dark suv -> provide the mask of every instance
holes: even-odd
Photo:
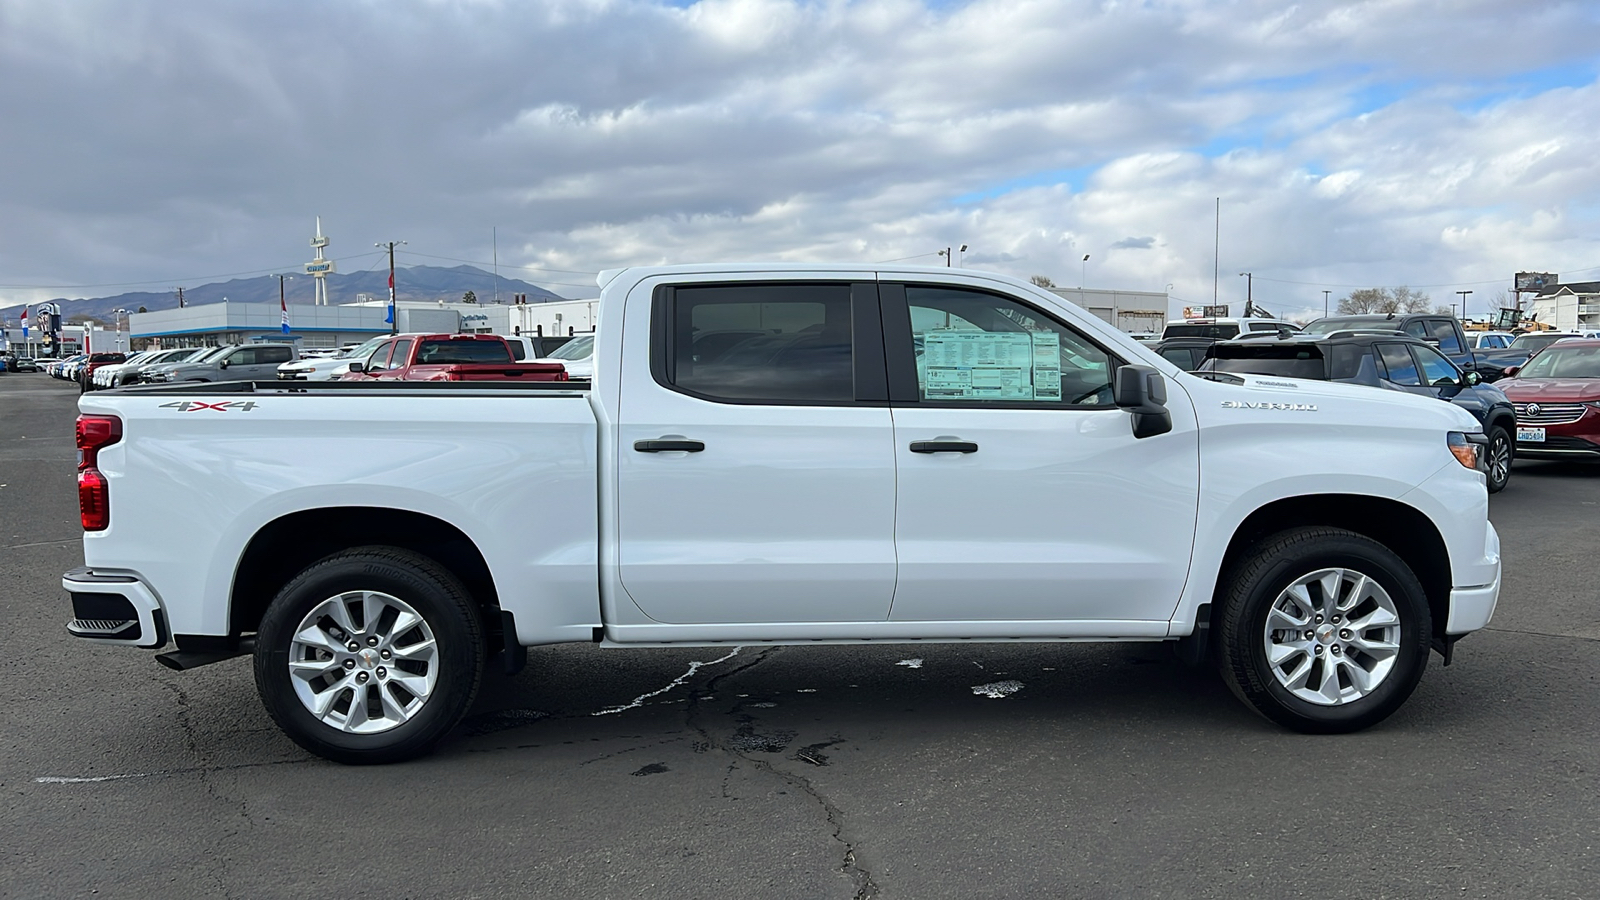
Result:
[[[1201,370],[1323,380],[1364,385],[1440,398],[1468,410],[1481,422],[1488,442],[1486,472],[1489,492],[1498,492],[1507,485],[1515,450],[1516,416],[1510,401],[1500,389],[1482,382],[1477,372],[1464,373],[1431,344],[1396,332],[1351,330],[1328,333],[1239,339],[1215,343],[1208,351]]]

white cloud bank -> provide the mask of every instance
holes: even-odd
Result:
[[[1592,149],[1600,108],[1593,49],[1600,37],[1600,8],[1590,2],[1528,4],[1511,0],[1376,0],[1340,3],[979,0],[963,3],[706,0],[684,7],[623,0],[148,3],[135,0],[0,0],[0,285],[52,285],[173,280],[291,266],[303,257],[313,215],[321,215],[347,270],[366,268],[372,241],[406,238],[413,254],[488,261],[490,228],[498,228],[501,264],[587,272],[624,264],[759,259],[877,261],[968,243],[967,265],[1076,283],[1085,253],[1089,285],[1212,296],[1214,202],[1220,196],[1222,298],[1243,293],[1236,271],[1254,271],[1257,300],[1292,314],[1321,305],[1323,288],[1406,283],[1429,286],[1440,301],[1475,282],[1479,306],[1519,268],[1563,272],[1567,280],[1600,277],[1600,157]],[[516,271],[570,295],[593,295],[582,275]],[[0,304],[47,295],[96,295],[116,290],[0,288]]]

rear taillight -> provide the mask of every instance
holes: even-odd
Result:
[[[105,530],[109,524],[109,494],[107,478],[97,468],[99,450],[119,441],[122,436],[122,423],[117,417],[80,415],[76,425],[76,445],[79,451],[78,470],[78,486],[81,522],[86,531]]]

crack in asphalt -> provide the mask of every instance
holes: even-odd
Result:
[[[19,544],[0,547],[0,550],[16,550],[35,547],[50,546],[66,544],[79,544],[82,538],[70,538],[61,540],[43,541]]]
[[[852,882],[855,888],[852,900],[869,900],[881,893],[870,870],[862,866],[857,858],[855,842],[845,835],[844,813],[805,777],[780,770],[769,762],[749,755],[738,748],[717,740],[699,720],[701,694],[691,694],[685,713],[686,725],[701,735],[707,748],[715,748],[735,759],[724,776],[723,796],[728,796],[727,784],[738,761],[748,763],[757,770],[772,776],[811,799],[821,808],[830,829],[830,837],[844,849],[838,871]],[[760,664],[778,652],[780,648],[767,648],[746,664],[717,675],[706,683],[703,696],[715,696],[720,683]],[[743,704],[735,704],[737,710]]]
[[[192,712],[186,690],[171,681],[157,681],[164,687],[176,693],[179,725],[192,757],[208,762],[199,750],[199,745],[192,718]],[[217,882],[220,896],[228,900],[233,896],[229,887],[232,879],[228,871],[232,862],[226,853],[219,853],[218,871],[210,873]],[[210,777],[211,773],[207,767],[199,770],[199,781],[207,797],[219,805],[227,805],[231,802],[221,795]],[[223,841],[238,834],[238,829],[227,829],[218,839],[219,849]],[[248,811],[244,809],[244,802],[240,801],[240,815],[249,821]]]
[[[1519,629],[1501,628],[1487,626],[1480,630],[1495,632],[1547,637],[1551,638],[1575,640],[1589,642],[1600,642],[1600,638],[1594,637],[1588,637],[1580,635],[1551,633]]]

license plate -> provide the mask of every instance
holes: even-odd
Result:
[[[1544,442],[1546,438],[1546,429],[1542,427],[1518,427],[1516,439],[1520,442]]]

